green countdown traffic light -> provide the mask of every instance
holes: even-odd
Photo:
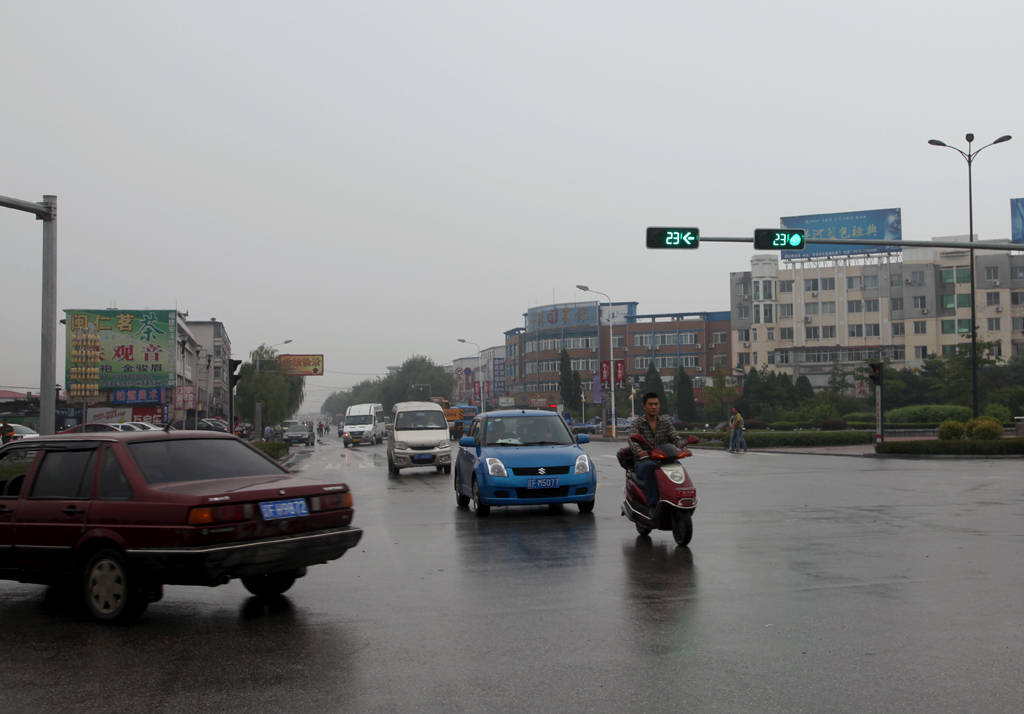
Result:
[[[805,246],[805,230],[767,229],[755,229],[754,238],[754,248],[758,250],[803,250]]]
[[[684,228],[672,228],[648,227],[646,234],[646,245],[648,249],[695,249],[699,247],[699,229],[694,227]]]

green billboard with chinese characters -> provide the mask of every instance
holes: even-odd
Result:
[[[98,388],[102,390],[129,387],[175,387],[177,345],[176,341],[176,310],[116,310],[66,310],[66,384],[73,383],[72,368],[77,362],[73,356],[74,338],[88,334],[98,337]]]

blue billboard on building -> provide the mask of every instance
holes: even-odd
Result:
[[[598,318],[598,305],[595,301],[586,303],[557,304],[540,307],[530,308],[526,314],[526,327],[528,331],[547,328],[560,328],[590,326],[597,326]]]
[[[1014,243],[1024,243],[1024,198],[1019,198],[1015,199],[1011,199],[1011,212],[1012,224],[1011,241]]]
[[[808,243],[802,251],[781,251],[782,260],[799,259],[816,259],[880,253],[900,252],[901,246],[861,245],[842,245],[812,244],[810,240],[851,240],[858,239],[896,241],[902,240],[901,208],[808,215],[781,218],[781,227],[788,230],[804,229]]]

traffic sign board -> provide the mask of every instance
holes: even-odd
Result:
[[[646,248],[651,249],[695,249],[699,247],[699,228],[693,227],[680,228],[648,227],[646,234]]]

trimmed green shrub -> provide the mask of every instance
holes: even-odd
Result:
[[[280,460],[289,454],[289,444],[282,442],[252,442],[251,445],[263,452],[272,458]]]
[[[744,437],[749,448],[809,447],[814,446],[836,446],[873,443],[874,435],[868,432],[854,431],[829,432],[825,431],[806,431],[786,433],[758,431],[750,432],[744,431]],[[701,440],[697,446],[726,448],[728,438],[724,432],[713,433],[705,432],[694,432]]]
[[[967,423],[966,430],[967,436],[972,439],[984,440],[997,439],[1001,438],[1003,434],[1003,426],[997,421],[988,417],[979,417],[978,419],[974,419]]]
[[[997,403],[988,403],[983,410],[983,416],[992,418],[1001,423],[1013,422],[1012,414],[1008,407]]]
[[[943,441],[960,440],[966,437],[966,432],[965,426],[961,421],[949,420],[941,424],[938,428],[938,438]]]
[[[842,419],[836,419],[834,420],[828,420],[821,422],[820,429],[823,431],[841,431],[847,429],[847,422]]]
[[[847,423],[860,422],[869,422],[873,425],[876,419],[875,412],[851,412],[843,416]]]
[[[957,420],[965,422],[973,417],[973,413],[970,407],[950,405],[915,405],[887,411],[884,416],[885,423],[939,423],[949,420]]]
[[[875,448],[876,453],[887,455],[949,455],[1008,456],[1024,456],[1024,438],[1005,438],[996,440],[955,440],[951,441],[931,440],[889,441],[877,444]]]
[[[776,431],[792,431],[796,429],[796,425],[792,422],[776,422],[772,423],[770,428]]]

